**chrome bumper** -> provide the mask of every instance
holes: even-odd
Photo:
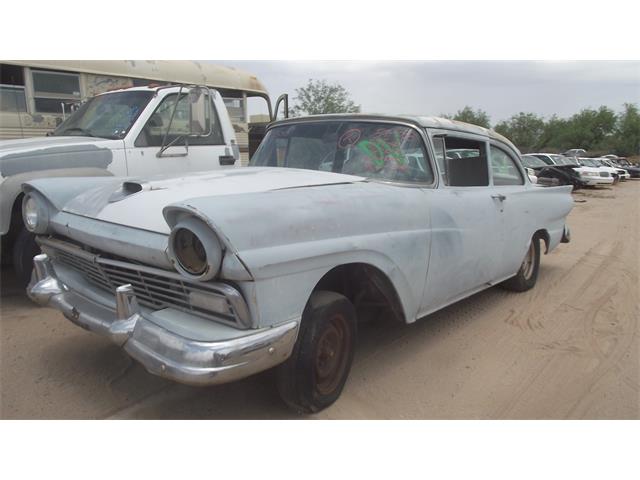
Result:
[[[58,279],[48,255],[42,254],[34,257],[34,274],[27,291],[30,298],[38,304],[54,308],[62,312],[65,317],[78,326],[107,337],[120,346],[133,358],[141,363],[150,373],[189,385],[210,385],[224,383],[240,379],[270,368],[286,360],[290,355],[296,340],[299,322],[291,321],[272,328],[243,331],[243,336],[225,340],[203,341],[186,338],[157,325],[144,316],[140,309],[131,285],[122,285],[116,289],[116,310],[95,302],[71,290]]]

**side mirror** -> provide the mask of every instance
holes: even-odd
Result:
[[[194,137],[205,137],[211,135],[211,100],[209,90],[203,87],[192,87],[189,91],[188,97],[189,107],[189,136]]]

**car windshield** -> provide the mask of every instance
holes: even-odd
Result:
[[[251,166],[261,166],[295,168],[333,172],[391,181],[422,183],[432,183],[433,175],[421,136],[414,128],[402,125],[373,122],[347,121],[317,121],[278,126],[270,129],[251,160]]]
[[[550,155],[553,161],[556,165],[577,165],[577,163],[574,158],[566,157],[562,155]]]
[[[95,96],[84,104],[72,115],[54,130],[53,136],[87,136],[114,139],[122,139],[153,96],[153,91],[129,91],[127,92],[117,92]]]
[[[522,162],[525,167],[531,168],[546,167],[547,165],[544,161],[537,157],[528,155],[524,155],[526,156],[522,156]]]
[[[590,159],[586,159],[582,158],[584,159],[580,159],[581,163],[586,166],[593,167],[597,168],[601,166],[597,161]]]

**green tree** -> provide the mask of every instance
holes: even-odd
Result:
[[[566,126],[565,139],[567,148],[583,148],[587,150],[595,150],[607,148],[614,133],[616,124],[616,115],[613,110],[602,105],[598,110],[590,109],[584,109],[570,118]]]
[[[442,115],[443,117],[476,125],[481,126],[487,128],[491,128],[489,115],[484,111],[480,109],[475,110],[468,106],[466,106],[462,109],[457,111],[453,117],[449,115]]]
[[[356,113],[360,112],[360,106],[355,104],[350,98],[349,92],[342,86],[338,83],[330,84],[323,80],[316,80],[310,79],[306,86],[296,89],[295,105],[290,110],[291,116],[338,113]]]
[[[569,148],[570,142],[566,137],[568,121],[553,115],[549,120],[545,122],[542,133],[536,149],[557,152],[565,151]]]
[[[624,103],[624,110],[619,117],[617,122],[614,136],[615,140],[615,145],[614,150],[616,154],[626,156],[640,155],[640,113],[637,105],[630,103]]]
[[[527,113],[521,112],[506,120],[499,123],[493,128],[499,133],[507,137],[523,152],[530,152],[535,150],[540,143],[545,129],[545,124],[544,119],[532,113]]]

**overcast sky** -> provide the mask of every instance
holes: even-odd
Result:
[[[338,82],[348,89],[353,100],[360,105],[364,113],[398,113],[436,115],[455,112],[467,105],[485,110],[494,124],[520,111],[531,112],[547,117],[555,113],[561,117],[569,116],[583,108],[606,105],[619,112],[625,102],[640,102],[640,61],[576,61],[572,62],[550,61],[456,61],[400,62],[360,62],[228,61],[214,62],[243,69],[255,74],[266,86],[273,100],[281,93],[289,93],[291,99],[295,94],[295,89],[305,85],[309,78]]]

